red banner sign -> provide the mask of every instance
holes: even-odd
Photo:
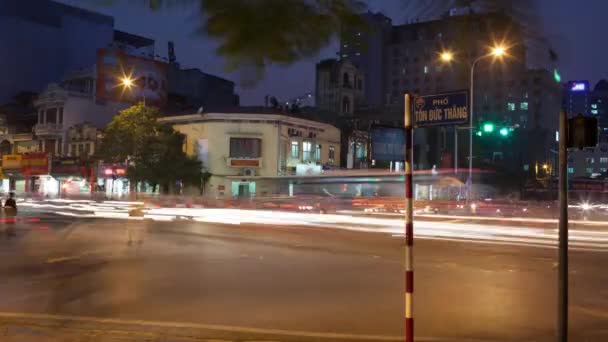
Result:
[[[32,176],[35,175],[45,175],[49,174],[49,161],[47,153],[30,153],[28,154],[22,154],[21,161],[22,171],[24,175]]]

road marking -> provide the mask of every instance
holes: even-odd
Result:
[[[66,256],[62,257],[50,258],[46,260],[46,263],[52,264],[53,263],[57,263],[67,261],[77,260],[81,258],[80,256]]]

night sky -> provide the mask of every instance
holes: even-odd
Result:
[[[178,61],[185,67],[196,67],[206,72],[228,78],[236,82],[242,105],[262,105],[265,94],[269,94],[284,100],[314,91],[314,68],[317,61],[323,58],[334,57],[338,46],[334,43],[321,51],[317,57],[301,61],[287,67],[274,66],[268,69],[264,79],[252,88],[244,88],[239,85],[240,73],[226,73],[223,67],[223,60],[214,53],[214,42],[206,37],[193,34],[198,19],[194,8],[185,6],[159,11],[153,11],[143,8],[140,1],[117,0],[112,2],[73,0],[60,0],[62,2],[115,16],[115,28],[156,39],[156,53],[162,56],[167,56],[167,41],[171,40],[175,42]],[[588,79],[594,84],[601,78],[608,78],[608,45],[602,29],[608,8],[608,0],[537,0],[539,4],[541,25],[559,57],[558,65],[563,81],[567,80]],[[368,0],[371,10],[380,10],[392,18],[395,24],[403,23],[407,18],[404,7],[399,0]]]

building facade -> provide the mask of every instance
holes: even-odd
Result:
[[[551,149],[555,148],[554,134],[561,103],[561,88],[548,70],[527,68],[528,52],[522,27],[508,15],[501,13],[473,13],[469,10],[451,11],[440,19],[394,26],[384,15],[368,13],[363,16],[370,23],[370,34],[353,30],[342,33],[339,54],[341,58],[352,61],[364,76],[368,85],[370,74],[379,75],[381,81],[373,90],[381,95],[364,93],[369,106],[355,114],[359,128],[381,123],[397,126],[403,126],[403,94],[425,95],[469,90],[471,64],[475,59],[488,53],[493,44],[503,44],[507,49],[507,56],[501,59],[485,58],[475,63],[474,116],[473,166],[517,173],[529,171],[536,162],[552,162]],[[416,130],[414,152],[414,168],[419,169],[468,167],[469,130],[450,127],[431,127]],[[483,123],[490,123],[497,127],[495,134],[478,134]],[[439,54],[444,51],[452,51],[454,58],[450,64],[442,61]],[[522,154],[515,150],[521,146],[534,146],[539,148],[523,148]],[[500,128],[508,128],[508,134],[499,136]],[[368,61],[379,59],[374,65]],[[453,159],[457,151],[458,161]]]
[[[320,62],[316,66],[316,82],[315,89],[316,107],[321,110],[336,114],[340,116],[352,117],[355,109],[362,106],[364,102],[365,85],[365,81],[363,76],[351,61],[345,60],[328,59]]]
[[[106,47],[112,43],[114,35],[114,21],[112,17],[48,0],[25,0],[21,1],[0,1],[0,50],[6,52],[0,64],[0,72],[3,76],[0,80],[0,104],[8,101],[17,93],[22,91],[41,92],[47,84],[61,80],[68,72],[93,65],[96,60],[98,48]]]
[[[186,136],[185,150],[188,155],[197,156],[211,177],[205,186],[205,192],[207,196],[218,198],[245,197],[287,193],[291,177],[320,174],[322,170],[338,164],[340,157],[340,130],[328,124],[274,113],[249,112],[244,108],[239,111],[195,114],[162,118],[160,122],[171,123],[175,129]]]

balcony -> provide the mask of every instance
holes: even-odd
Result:
[[[61,124],[46,123],[44,124],[36,124],[34,127],[34,133],[38,136],[55,136],[62,135],[62,133],[63,125]]]

